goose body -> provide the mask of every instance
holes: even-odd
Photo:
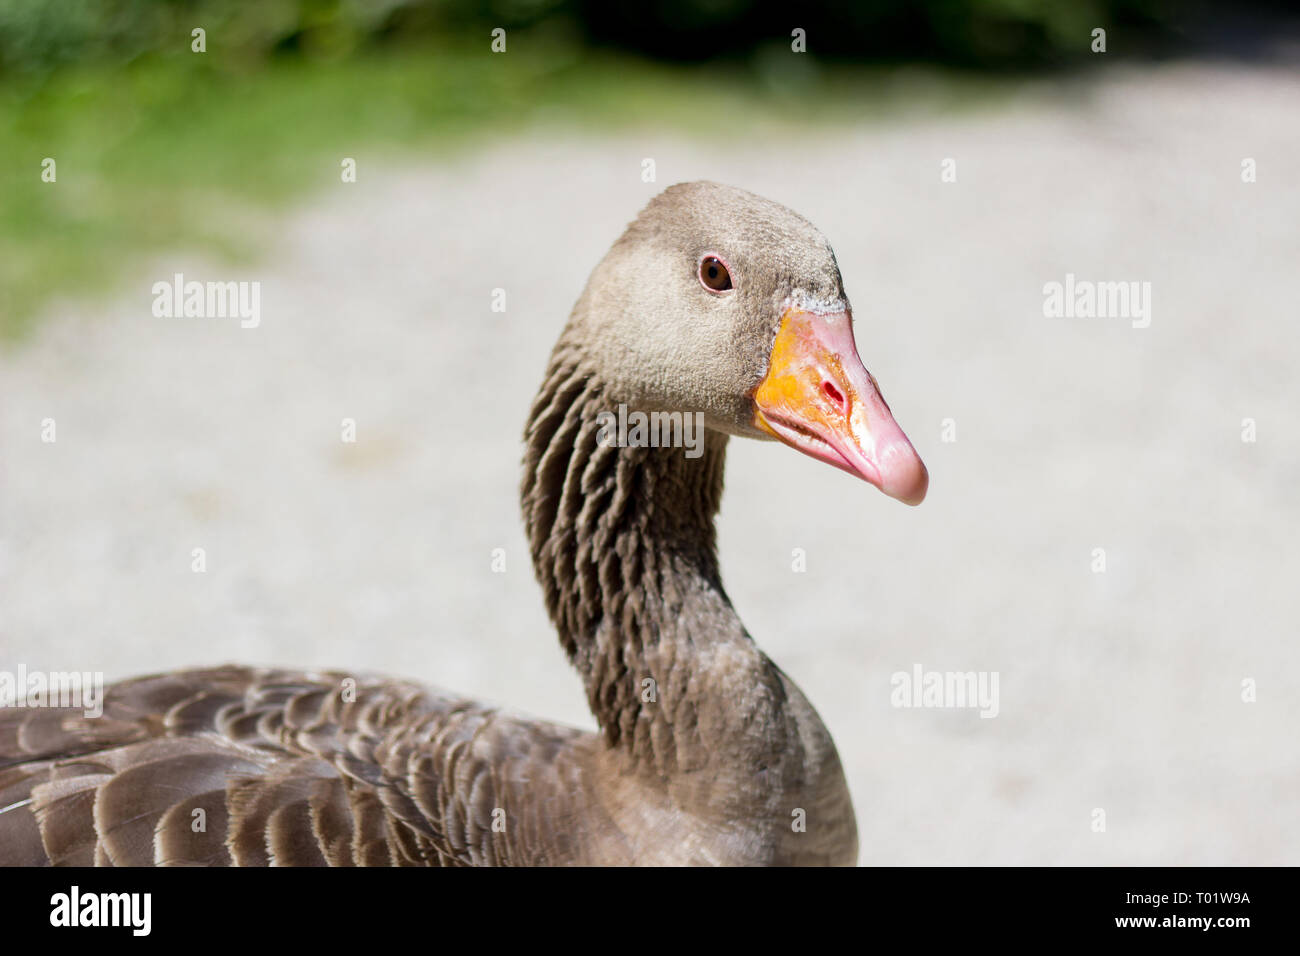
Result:
[[[554,351],[528,421],[521,500],[533,563],[563,648],[583,680],[600,731],[592,734],[528,718],[403,682],[354,675],[227,667],[139,678],[108,687],[102,717],[60,708],[0,709],[0,865],[400,865],[853,864],[859,851],[852,803],[832,738],[811,704],[750,638],[722,588],[713,536],[729,437],[775,438],[915,504],[924,495],[927,475],[856,354],[849,310],[831,248],[812,225],[785,208],[729,186],[695,182],[671,188],[651,202],[596,268]],[[698,415],[706,430],[696,450],[603,439],[598,425],[619,408]]]

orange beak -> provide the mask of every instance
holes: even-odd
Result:
[[[920,503],[926,495],[929,473],[893,417],[874,380],[861,361],[854,342],[850,315],[846,312],[817,313],[791,308],[784,313],[770,357],[768,371],[754,394],[756,426],[799,451],[862,478],[890,496],[912,506]]]

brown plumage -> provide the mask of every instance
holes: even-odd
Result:
[[[755,395],[790,305],[848,316],[838,270],[828,245],[810,224],[782,207],[730,187],[694,183],[669,190],[652,202],[598,266],[556,347],[528,422],[521,499],[534,566],[563,647],[585,683],[598,735],[549,724],[391,680],[235,667],[188,671],[128,681],[108,688],[102,718],[59,709],[0,710],[0,863],[28,865],[371,865],[854,863],[858,850],[852,805],[831,736],[801,692],[751,641],[722,588],[713,540],[728,435],[768,438],[778,433],[755,422]],[[598,438],[597,417],[618,407],[701,412],[708,429],[698,458],[675,448],[606,446]],[[701,255],[724,255],[736,287],[718,294],[695,281]]]

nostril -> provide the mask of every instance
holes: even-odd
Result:
[[[822,390],[841,412],[846,411],[846,401],[843,395],[837,387],[831,381],[824,381],[822,385]]]

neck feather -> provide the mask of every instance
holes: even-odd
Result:
[[[521,499],[534,566],[562,644],[584,681],[590,707],[601,727],[611,771],[630,773],[666,797],[669,804],[709,821],[714,840],[729,831],[740,859],[855,861],[856,837],[852,807],[835,747],[822,721],[800,691],[753,643],[725,595],[718,572],[714,524],[722,492],[726,435],[708,431],[699,457],[688,458],[682,448],[613,447],[599,442],[599,417],[623,401],[603,380],[582,347],[561,339],[529,418]],[[819,822],[805,833],[791,831],[792,813]],[[643,808],[651,803],[645,789],[626,804]]]
[[[522,505],[534,564],[562,644],[585,683],[590,706],[609,745],[664,774],[704,765],[746,701],[771,712],[781,707],[783,682],[778,671],[753,644],[727,598],[718,573],[714,524],[722,493],[726,435],[706,431],[701,455],[690,459],[682,448],[620,447],[600,443],[598,415],[616,411],[619,402],[578,347],[560,343],[527,425]]]

